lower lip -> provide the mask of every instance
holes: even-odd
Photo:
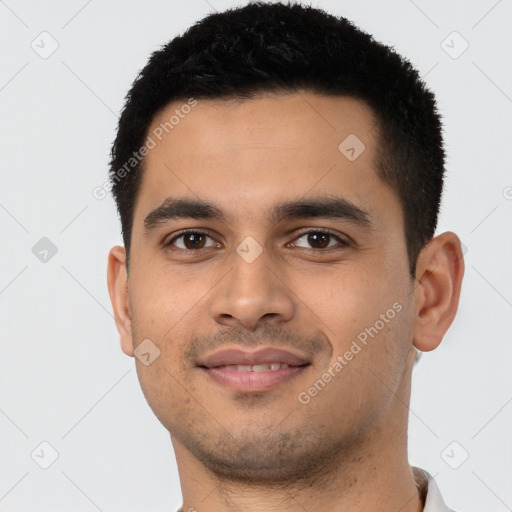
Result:
[[[269,390],[277,386],[294,378],[306,370],[309,365],[304,366],[284,368],[259,372],[247,371],[245,372],[220,368],[200,368],[211,378],[218,383],[239,392],[260,392]]]

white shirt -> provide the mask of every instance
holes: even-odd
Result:
[[[417,483],[420,485],[420,489],[424,490],[426,486],[426,498],[423,512],[456,512],[447,506],[442,499],[440,492],[434,479],[429,473],[422,469],[413,467],[413,471],[417,479],[422,479],[423,481]]]
[[[456,512],[452,509],[447,507],[442,498],[436,483],[432,476],[427,472],[419,468],[413,467],[413,471],[422,493],[426,492],[426,498],[423,512]],[[183,512],[181,507],[175,512]]]

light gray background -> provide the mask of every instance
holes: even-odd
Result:
[[[0,282],[0,416],[1,446],[0,511],[170,511],[182,501],[170,437],[151,411],[139,387],[133,360],[121,352],[106,287],[106,256],[111,246],[122,242],[113,199],[96,200],[91,192],[106,181],[108,154],[125,94],[150,53],[211,11],[236,6],[239,2],[223,0],[158,1],[36,1],[0,0],[1,74],[0,78],[1,160],[0,216],[2,239]],[[343,15],[411,60],[436,94],[444,118],[448,174],[439,231],[456,230],[466,247],[466,272],[459,315],[439,349],[424,355],[414,372],[410,420],[410,461],[434,474],[448,505],[463,512],[503,512],[512,510],[512,343],[512,175],[511,171],[512,111],[512,0],[450,1],[320,1],[312,3],[332,13]],[[42,237],[48,237],[59,251],[43,263],[31,250]],[[39,55],[51,49],[53,37],[59,48],[45,60]],[[39,466],[51,463],[52,450],[46,440],[60,456],[47,470]]]

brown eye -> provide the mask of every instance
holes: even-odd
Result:
[[[316,233],[314,232],[307,235],[307,240],[310,245],[314,248],[324,248],[328,246],[331,236],[325,233]]]
[[[203,234],[197,233],[188,233],[183,236],[183,241],[185,248],[193,250],[198,249],[204,247],[206,238]]]
[[[170,250],[181,251],[194,251],[199,250],[216,245],[213,239],[205,233],[196,231],[188,231],[177,235],[168,242],[163,245]]]
[[[336,247],[341,248],[349,247],[349,243],[339,236],[333,233],[326,231],[308,231],[299,236],[294,244],[298,247],[313,250],[319,250]]]

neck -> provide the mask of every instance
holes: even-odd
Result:
[[[183,511],[224,512],[247,510],[254,512],[273,510],[300,512],[307,510],[325,510],[340,512],[349,510],[391,512],[419,512],[423,510],[423,499],[418,490],[413,472],[407,461],[406,432],[388,432],[385,437],[374,431],[371,444],[366,440],[364,450],[361,445],[356,453],[343,450],[317,470],[311,471],[306,482],[301,479],[288,483],[266,483],[236,482],[220,479],[206,468],[176,439],[171,436],[177,459],[183,498]],[[380,444],[382,450],[374,450]]]

